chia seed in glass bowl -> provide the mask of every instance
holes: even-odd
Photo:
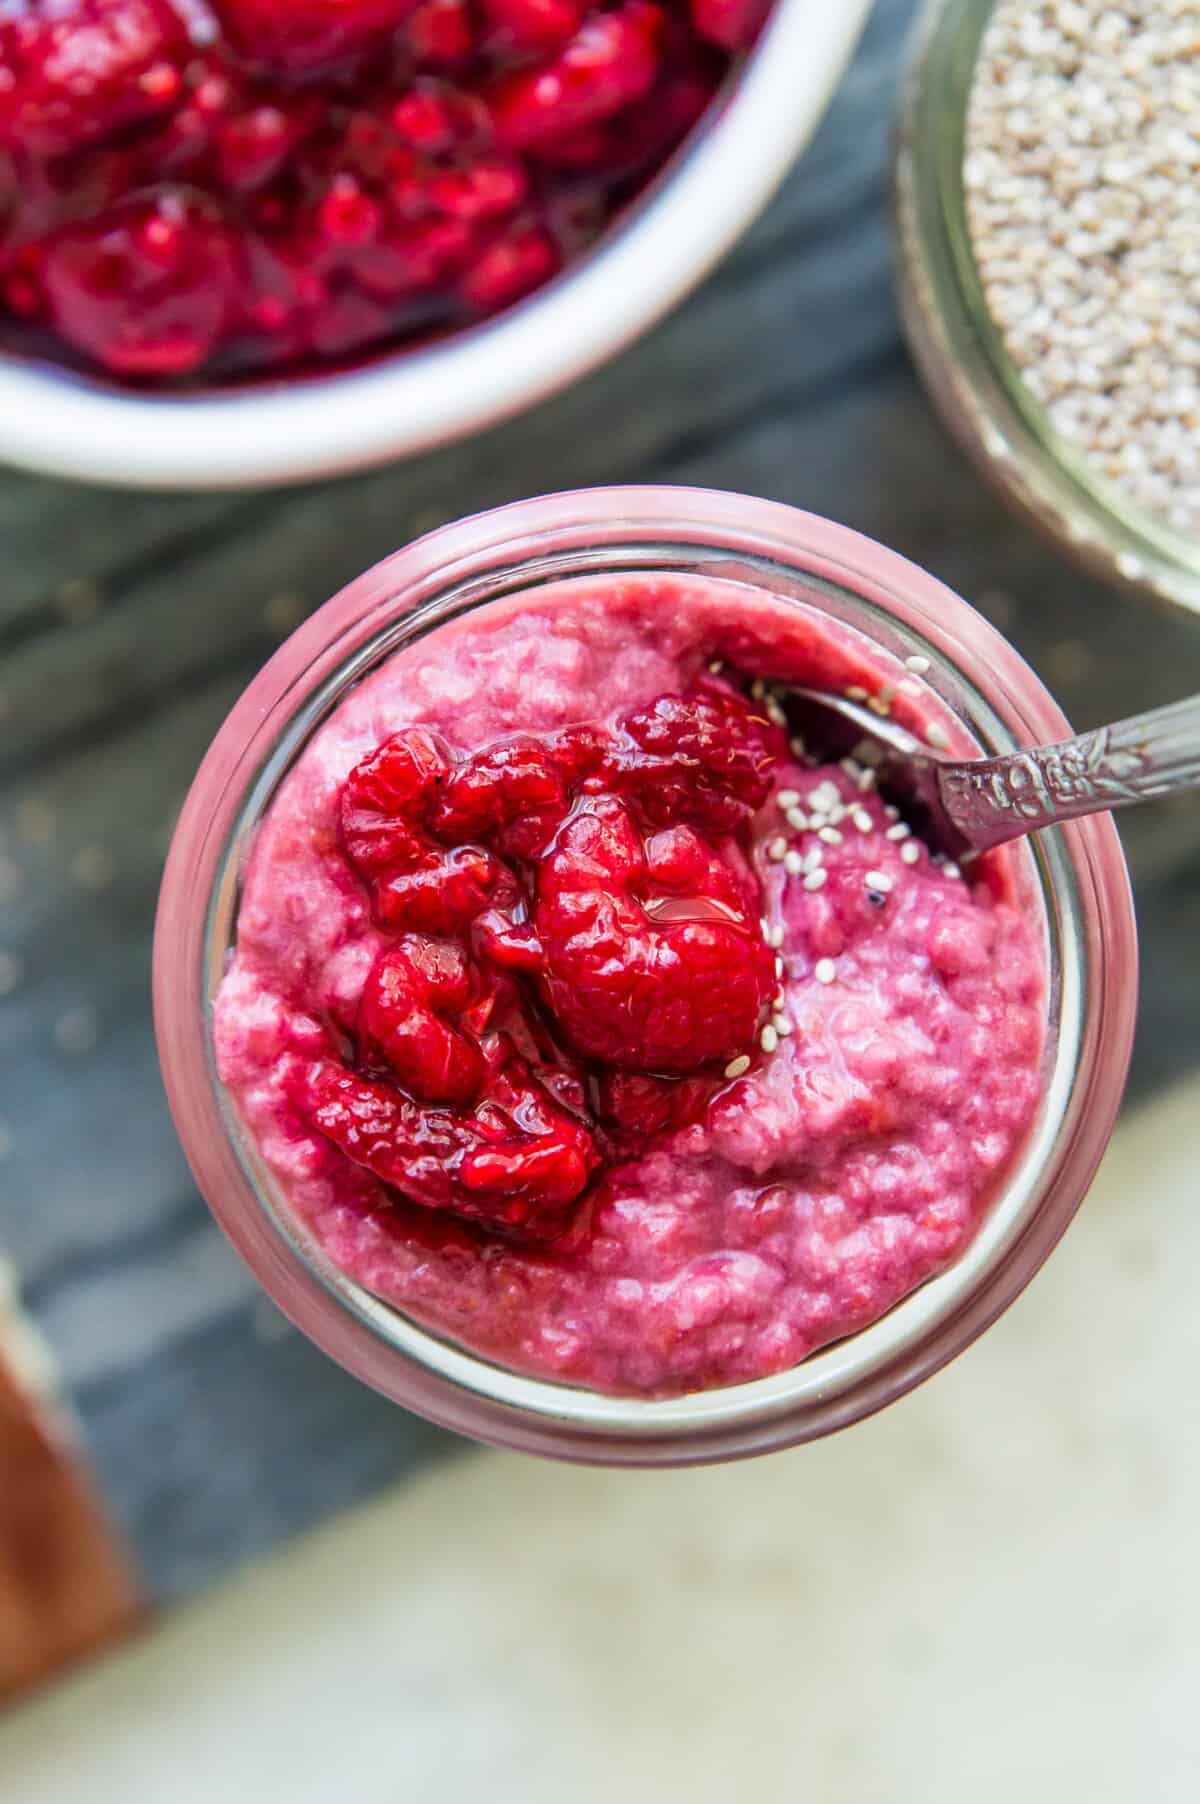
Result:
[[[498,313],[545,283],[589,247],[662,167],[707,110],[764,23],[771,0],[629,0],[608,11],[578,0],[352,0],[217,0],[185,9],[175,0],[20,0],[0,11],[0,346],[141,385],[226,381],[241,375],[328,366],[455,330]]]
[[[1197,142],[1186,126],[1188,98],[1198,94],[1195,66],[1179,53],[1181,37],[1196,26],[1172,7],[1144,6],[1133,16],[1093,0],[1034,9],[1006,0],[929,0],[921,19],[897,134],[894,170],[901,311],[914,355],[946,423],[1000,493],[1076,562],[1141,595],[1200,610],[1200,467],[1195,450],[1198,401],[1195,268],[1200,271],[1200,234],[1194,204]]]

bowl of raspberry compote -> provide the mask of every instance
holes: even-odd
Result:
[[[807,0],[417,0],[0,0],[0,456],[51,472],[158,487],[272,483],[338,471],[427,447],[496,420],[563,385],[626,343],[684,294],[755,216],[813,129],[867,12],[867,0],[829,8]]]
[[[302,627],[255,680],[218,735],[184,808],[165,874],[155,948],[156,1014],[167,1090],[192,1168],[221,1224],[282,1308],[338,1360],[398,1401],[482,1438],[573,1458],[653,1463],[729,1457],[824,1434],[894,1399],[969,1343],[1033,1276],[1080,1202],[1112,1126],[1129,1055],[1137,956],[1128,886],[1112,821],[1100,816],[957,866],[860,747],[827,737],[796,691],[864,694],[908,729],[968,755],[1063,737],[1066,725],[1031,670],[968,605],[895,555],[847,530],[771,503],[702,491],[629,488],[531,500],[439,530],[374,568]]]

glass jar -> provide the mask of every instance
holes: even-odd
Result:
[[[1106,580],[1160,600],[1200,611],[1200,545],[1157,521],[1131,503],[1119,488],[1101,478],[1077,448],[1059,436],[1014,367],[988,309],[968,230],[964,169],[967,111],[978,58],[996,0],[926,0],[904,89],[895,145],[894,180],[897,267],[901,313],[911,350],[946,425],[1002,497],[1078,563]]]
[[[1050,1252],[1083,1197],[1114,1124],[1129,1058],[1136,1000],[1136,943],[1131,898],[1118,837],[1108,815],[1090,818],[1024,843],[1015,862],[1030,905],[1044,920],[1050,1011],[1042,1107],[1024,1153],[971,1245],[957,1262],[854,1337],[826,1347],[782,1375],[667,1400],[616,1397],[516,1373],[436,1336],[357,1286],[309,1243],[291,1217],[216,1077],[210,1008],[237,931],[240,877],[259,822],[298,753],[352,684],[382,660],[443,620],[549,578],[651,570],[742,580],[853,626],[896,655],[930,659],[929,682],[986,754],[1063,737],[1069,729],[1051,697],[1009,644],[962,600],[901,557],[844,528],[775,503],[698,489],[634,487],[583,491],[524,501],[441,528],[379,564],[332,599],[282,646],[231,711],[204,761],[179,819],[162,886],[154,956],[155,1011],[166,1089],[191,1167],[219,1222],[281,1309],[335,1359],[390,1398],[449,1427],[494,1443],[584,1461],[653,1465],[697,1462],[765,1451],[836,1430],[897,1398],[960,1351],[1012,1301]]]

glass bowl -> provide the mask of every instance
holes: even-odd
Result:
[[[1200,545],[1171,530],[1131,504],[1119,489],[1098,477],[1077,449],[1059,436],[1011,362],[986,304],[968,230],[963,170],[967,108],[973,77],[995,0],[928,0],[918,24],[904,88],[895,144],[894,195],[898,281],[902,319],[914,357],[947,427],[1003,498],[1076,562],[1107,581],[1154,599],[1200,611]]]
[[[210,1008],[236,934],[240,879],[257,828],[285,772],[349,686],[390,654],[445,619],[519,589],[568,576],[659,570],[744,581],[855,627],[892,654],[930,659],[929,682],[985,753],[1066,736],[1068,726],[1049,694],[1009,644],[962,600],[901,557],[844,528],[775,503],[695,489],[636,487],[573,492],[518,503],[441,528],[374,567],[322,608],[282,646],[232,710],[205,758],[179,819],[162,886],[154,955],[155,1013],[166,1088],[191,1167],[219,1222],[280,1308],[335,1359],[386,1395],[448,1427],[494,1443],[582,1461],[648,1465],[693,1463],[761,1452],[833,1431],[893,1401],[964,1348],[1013,1300],[1050,1252],[1082,1199],[1112,1129],[1128,1066],[1136,999],[1136,943],[1131,899],[1120,843],[1109,816],[1096,816],[1025,842],[1017,854],[1017,878],[1044,925],[1050,1003],[1043,1104],[1024,1152],[974,1240],[958,1261],[864,1330],[776,1376],[660,1401],[613,1396],[519,1374],[433,1334],[354,1284],[313,1245],[289,1213],[215,1074]]]

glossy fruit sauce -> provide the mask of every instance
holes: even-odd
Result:
[[[863,640],[802,608],[745,585],[649,575],[569,582],[490,604],[396,654],[346,696],[285,778],[258,833],[246,876],[236,947],[214,1008],[218,1070],[293,1213],[345,1273],[422,1322],[514,1367],[607,1391],[658,1396],[764,1376],[869,1323],[965,1247],[1037,1112],[1046,1018],[1040,929],[1016,897],[1007,856],[986,859],[968,878],[926,846],[877,788],[873,767],[799,739],[785,685],[865,689],[912,730],[959,731],[936,697]]]
[[[582,0],[0,0],[0,347],[54,355],[138,384],[210,379],[350,358],[414,336],[447,331],[497,312],[544,283],[586,248],[662,165],[710,103],[736,56],[756,37],[770,0],[626,0],[603,8]]]

